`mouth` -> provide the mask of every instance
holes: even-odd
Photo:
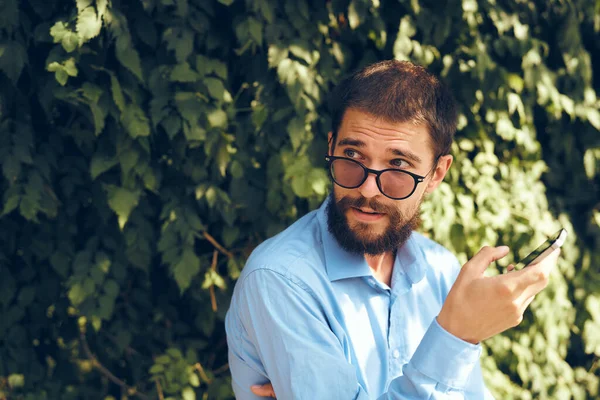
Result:
[[[351,211],[354,216],[360,221],[369,222],[376,221],[384,217],[386,213],[379,213],[367,208],[361,208],[351,207]]]

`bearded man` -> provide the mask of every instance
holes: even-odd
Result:
[[[539,264],[518,271],[494,277],[483,276],[488,265],[508,254],[508,247],[485,247],[462,267],[449,251],[415,231],[419,225],[419,207],[425,196],[437,188],[452,164],[451,146],[456,127],[456,105],[450,92],[436,77],[410,62],[385,61],[364,68],[340,83],[332,95],[332,129],[329,135],[329,150],[326,159],[333,185],[332,193],[319,209],[309,213],[282,232],[258,246],[251,255],[237,283],[226,319],[229,359],[234,392],[238,399],[257,399],[267,395],[284,399],[492,399],[483,381],[480,365],[481,341],[518,324],[533,297],[547,285],[549,273],[556,263],[558,250]]]

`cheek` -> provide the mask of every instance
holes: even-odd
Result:
[[[341,200],[342,198],[347,196],[352,197],[356,197],[356,195],[353,195],[353,192],[356,192],[356,189],[347,189],[340,187],[336,184],[332,184],[333,186],[333,191],[334,199],[337,201]]]

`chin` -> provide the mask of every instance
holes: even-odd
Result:
[[[356,237],[366,240],[375,240],[382,236],[388,227],[389,223],[385,221],[380,221],[369,223],[364,222],[355,220],[351,220],[347,222],[350,230],[354,233]]]

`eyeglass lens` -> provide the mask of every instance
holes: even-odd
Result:
[[[388,170],[384,172],[379,176],[380,184],[380,189],[384,195],[394,198],[402,198],[411,194],[416,184],[414,178],[408,174],[401,171]],[[366,179],[367,171],[358,163],[350,160],[336,159],[331,164],[331,173],[335,182],[344,187],[349,188],[355,188],[360,186]]]

